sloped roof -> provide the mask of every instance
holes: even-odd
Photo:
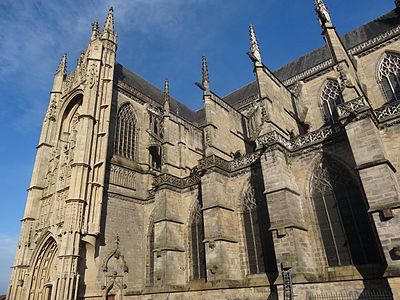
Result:
[[[341,37],[342,42],[346,49],[351,49],[384,33],[400,25],[400,10],[396,9],[348,33]],[[297,75],[330,59],[331,58],[328,47],[326,45],[304,55],[273,72],[279,80],[284,81]],[[255,81],[226,96],[223,99],[234,106],[249,96],[246,92],[250,92],[254,95],[257,94],[257,87]]]
[[[351,49],[372,39],[400,25],[400,10],[396,9],[342,36],[341,39],[346,49]],[[284,81],[297,75],[330,59],[329,50],[326,45],[304,55],[273,72],[279,80]],[[164,93],[149,82],[124,67],[120,64],[116,64],[115,71],[115,77],[117,81],[121,81],[160,104],[164,104]],[[233,107],[240,107],[242,101],[258,94],[258,90],[256,82],[254,81],[234,91],[222,99]],[[204,121],[205,115],[203,109],[194,112],[182,103],[171,97],[171,104],[170,108],[172,112],[195,124],[201,125]]]
[[[116,81],[120,81],[124,83],[138,91],[142,94],[150,98],[158,103],[162,105],[164,102],[164,92],[159,89],[141,77],[134,73],[129,70],[120,64],[118,62],[115,67],[114,74]],[[170,111],[177,115],[178,115],[191,122],[195,121],[195,112],[194,112],[182,103],[170,96]]]

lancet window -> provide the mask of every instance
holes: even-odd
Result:
[[[338,113],[336,108],[339,104],[343,103],[343,100],[338,82],[335,80],[328,80],[325,84],[322,90],[321,97],[322,106],[324,117],[326,122],[332,124],[338,122]]]
[[[115,146],[115,153],[119,155],[127,158],[133,160],[135,159],[136,135],[136,120],[133,108],[130,104],[124,104],[120,109],[118,114],[116,131]]]
[[[261,210],[260,206],[262,200],[260,195],[254,187],[254,186],[249,183],[245,188],[242,195],[242,210],[245,236],[249,269],[249,273],[252,274],[264,273],[265,271],[263,244],[263,237],[265,240],[265,236],[263,233],[263,226],[261,218]]]
[[[312,181],[312,195],[328,264],[330,266],[373,264],[380,262],[380,255],[375,236],[375,232],[371,222],[359,183],[345,167],[333,160],[323,159],[313,176]]]
[[[400,100],[400,55],[395,54],[391,53],[386,53],[381,62],[379,68],[379,80],[387,98],[388,102],[396,101]]]
[[[203,216],[201,209],[200,204],[198,203],[193,214],[192,222],[190,227],[191,235],[191,245],[192,267],[192,279],[196,280],[205,278],[206,274],[205,257],[205,250],[203,242],[204,238]]]

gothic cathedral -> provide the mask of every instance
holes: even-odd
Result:
[[[76,67],[67,77],[66,56],[62,58],[55,75],[48,108],[44,119],[7,297],[11,300],[71,300],[78,299],[129,300],[300,299],[400,299],[400,2],[388,13],[340,37],[323,0],[315,0],[315,7],[326,45],[307,54],[273,72],[264,65],[254,28],[250,25],[250,61],[254,66],[255,81],[221,98],[211,91],[206,58],[202,57],[202,81],[197,84],[203,92],[204,108],[193,111],[169,95],[168,80],[162,91],[116,62],[116,39],[112,7],[102,29],[94,21],[87,49],[81,53]]]

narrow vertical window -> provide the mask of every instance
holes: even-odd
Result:
[[[379,79],[382,87],[387,98],[388,102],[391,102],[400,100],[400,56],[392,53],[386,53],[379,67]]]
[[[380,254],[373,227],[367,209],[359,183],[349,172],[345,167],[336,162],[331,160],[323,159],[320,165],[315,172],[312,179],[312,194],[320,230],[329,266],[373,264],[380,262]]]
[[[249,269],[249,273],[252,274],[264,273],[265,269],[262,240],[262,239],[266,237],[261,235],[262,230],[262,226],[258,209],[260,199],[255,189],[252,185],[248,184],[244,190],[242,195],[243,199],[242,211],[247,252],[248,261]]]
[[[328,123],[333,124],[337,122],[338,120],[337,106],[342,103],[343,103],[343,99],[340,90],[338,82],[335,80],[328,80],[325,84],[321,94],[321,102],[325,120]]]
[[[191,245],[192,267],[193,271],[192,275],[192,279],[196,280],[205,278],[206,273],[205,262],[205,251],[203,242],[204,238],[203,217],[201,209],[200,204],[198,203],[193,214],[192,222],[190,227],[191,233]]]
[[[135,159],[135,152],[136,120],[132,106],[130,104],[126,104],[121,107],[118,114],[116,131],[115,148],[115,153],[121,156],[125,157],[129,159]]]
[[[150,285],[154,285],[154,238],[155,240],[154,233],[154,222],[152,221],[151,220],[150,225],[148,240],[148,257],[149,255],[148,264],[148,271],[147,269],[148,277],[148,281]]]

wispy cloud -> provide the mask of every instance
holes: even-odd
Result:
[[[116,1],[97,0],[80,1],[72,0],[56,1],[38,0],[34,1],[28,0],[3,0],[0,4],[0,40],[0,52],[2,56],[0,63],[0,82],[5,88],[4,94],[13,84],[14,91],[9,92],[13,95],[4,100],[10,102],[8,108],[18,110],[18,113],[10,112],[18,117],[14,122],[16,129],[31,130],[32,124],[39,125],[48,100],[48,92],[51,86],[52,76],[62,54],[67,51],[69,71],[74,68],[76,59],[81,51],[85,49],[90,35],[90,24],[95,19],[99,19],[99,23],[103,25],[109,7],[114,6],[117,31],[120,36],[138,36],[137,40],[123,40],[138,48],[144,48],[145,39],[161,39],[175,43],[193,43],[197,40],[192,40],[193,28],[186,26],[180,26],[184,18],[195,21],[200,17],[195,15],[196,8],[203,7],[212,0],[150,0]]]

